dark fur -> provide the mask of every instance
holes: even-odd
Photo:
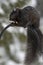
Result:
[[[16,26],[22,26],[22,27],[27,27],[27,50],[26,50],[25,65],[28,65],[31,64],[35,59],[37,55],[37,53],[42,53],[43,51],[42,51],[42,44],[41,43],[42,43],[42,34],[39,28],[39,25],[40,24],[39,21],[40,21],[40,16],[36,9],[30,6],[28,6],[22,9],[19,9],[19,8],[16,10],[16,14],[15,13],[14,11],[11,13],[11,15],[10,15],[10,20],[14,21],[14,22],[17,21],[19,23]],[[14,18],[13,18],[13,15],[14,15]],[[15,15],[18,15],[15,17]],[[12,17],[12,18],[11,17]],[[13,20],[14,19],[14,20]]]
[[[39,28],[39,26],[40,22],[39,24],[40,18],[39,14],[36,9],[30,6],[28,6],[22,9],[16,8],[15,12],[14,10],[13,10],[10,15],[10,20],[14,22],[10,23],[12,24],[8,26],[17,26],[21,27],[19,26],[23,27],[27,27],[27,47],[25,61],[25,65],[28,65],[32,63],[35,59],[37,55],[37,52],[42,53],[43,53],[42,46],[43,45],[42,42],[43,42],[42,39],[42,34]],[[16,22],[17,20],[17,24]]]
[[[28,25],[32,25],[36,28],[40,27],[39,26],[39,23],[40,17],[36,9],[30,6],[28,6],[22,9],[17,8],[16,11],[13,10],[10,15],[10,20],[15,21],[13,22],[17,21],[18,23],[17,27],[18,26],[26,27]]]

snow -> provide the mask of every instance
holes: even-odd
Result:
[[[8,6],[9,6],[9,2],[6,0],[0,0],[0,4],[4,4]]]
[[[40,26],[39,28],[41,31],[43,35],[43,17],[41,17],[40,20]]]
[[[4,14],[4,12],[2,8],[1,7],[0,5],[0,14]]]
[[[6,63],[6,65],[18,65],[16,63],[11,60],[8,60]]]
[[[37,3],[37,1],[35,0],[31,0],[28,2],[26,2],[26,4],[23,8],[27,6],[31,6],[36,7]]]
[[[10,0],[10,1],[12,4],[17,2],[17,0]]]
[[[20,50],[21,48],[20,47],[20,43],[18,39],[17,38],[16,36],[15,38],[15,43],[12,45],[11,43],[10,47],[10,51],[13,56],[15,55],[16,58],[21,62],[23,62],[25,56],[25,52]]]
[[[14,62],[12,60],[8,60],[6,63],[6,65],[24,65],[21,63],[18,64]]]
[[[20,33],[24,33],[24,35],[28,35],[27,34],[26,30],[27,32],[26,28],[21,27],[19,30]]]
[[[6,62],[6,61],[8,58],[6,54],[5,49],[2,45],[0,48],[0,63]]]
[[[43,55],[39,56],[39,62],[42,63],[43,63],[43,56],[41,56]]]
[[[37,3],[37,1],[35,0],[31,0],[29,3],[29,5],[35,7]]]

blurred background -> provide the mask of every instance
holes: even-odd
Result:
[[[11,27],[7,29],[4,33],[1,40],[0,41],[0,65],[23,65],[25,56],[26,44],[27,43],[26,41],[27,37],[26,39],[27,35],[27,31],[26,33],[27,29],[20,27],[21,28],[17,27]],[[43,0],[0,0],[0,33],[4,28],[5,27],[10,23],[9,20],[9,16],[12,10],[17,7],[21,8],[26,6],[30,6],[29,5],[34,7],[37,8],[38,12],[39,10],[40,16],[40,29],[42,32],[43,34]],[[42,56],[38,58],[40,59],[37,61],[36,61],[34,65],[43,65],[43,57]]]

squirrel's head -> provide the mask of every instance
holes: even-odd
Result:
[[[20,21],[20,17],[21,15],[22,9],[19,9],[18,7],[12,11],[9,18],[10,18],[10,21],[12,21],[12,26],[14,26],[25,27],[24,23]]]
[[[17,16],[18,18],[20,10],[21,9],[17,8],[13,10],[10,15],[10,21],[15,21],[13,22],[17,21]]]
[[[18,20],[19,14],[20,16],[21,9],[19,9],[18,7],[12,11],[10,15],[10,21],[13,21],[13,26],[21,26],[20,22]]]

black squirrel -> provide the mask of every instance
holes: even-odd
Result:
[[[41,52],[42,53],[41,43],[42,35],[42,34],[39,28],[40,22],[39,23],[40,19],[40,16],[38,12],[35,8],[31,6],[27,6],[27,7],[22,8],[24,9],[17,8],[11,12],[10,17],[10,21],[14,21],[11,23],[1,32],[0,37],[0,39],[3,33],[3,31],[5,31],[8,27],[13,26],[17,26],[26,28],[27,26],[27,48],[26,53],[25,62],[23,62],[27,65],[31,64],[35,59],[38,51],[40,53]]]

